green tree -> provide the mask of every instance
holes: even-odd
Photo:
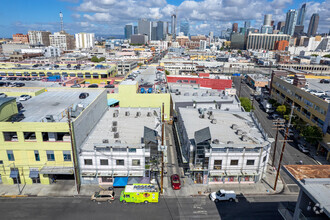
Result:
[[[319,55],[315,54],[311,54],[311,56],[317,57]]]
[[[101,57],[97,60],[100,62],[101,62],[105,61],[105,57]]]
[[[285,105],[279,105],[276,109],[276,111],[282,115],[284,115],[285,114],[287,110]]]
[[[237,51],[238,54],[242,54],[242,51],[240,50]]]
[[[222,46],[220,49],[220,51],[223,51],[225,48]]]
[[[305,126],[301,131],[301,136],[303,136],[306,140],[308,142],[312,144],[317,144],[318,142],[318,141],[322,140],[322,136],[323,136],[322,132],[320,128],[316,126]]]
[[[99,62],[99,59],[95,56],[94,55],[91,59],[91,62]]]
[[[143,63],[139,63],[137,64],[139,67],[143,65]]]
[[[165,70],[165,74],[168,75],[170,75],[170,72],[167,70]]]
[[[323,57],[328,58],[330,58],[330,54],[326,54],[328,55],[324,55]]]
[[[250,112],[252,108],[252,105],[250,99],[246,97],[241,97],[240,99],[241,105],[244,109],[246,112]]]

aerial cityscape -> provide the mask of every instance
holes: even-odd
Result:
[[[282,219],[286,220],[311,219],[330,219],[330,0],[303,1],[293,0],[124,0],[51,0],[17,1],[3,0],[0,9],[0,197],[1,219],[148,219],[152,220],[163,219],[244,219]]]

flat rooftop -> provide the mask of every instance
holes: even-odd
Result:
[[[109,108],[102,117],[98,123],[93,129],[82,146],[81,149],[86,151],[90,150],[94,150],[95,144],[102,144],[104,139],[108,139],[109,144],[122,145],[123,147],[127,147],[127,145],[134,145],[135,148],[140,148],[143,142],[144,132],[144,126],[157,131],[159,135],[161,133],[160,112],[160,108]],[[118,138],[113,137],[115,133],[119,134]],[[112,131],[112,127],[117,127],[116,131]],[[114,113],[118,113],[118,117],[114,117]],[[117,122],[117,126],[113,126],[113,122]],[[137,116],[137,112],[139,112],[140,116]],[[126,112],[130,112],[128,116]],[[116,142],[116,141],[120,140],[120,143]]]
[[[179,111],[185,126],[189,139],[194,139],[194,133],[199,130],[204,128],[209,127],[212,139],[212,140],[217,139],[219,140],[220,144],[227,144],[230,140],[230,144],[235,145],[242,147],[242,146],[249,147],[249,145],[253,147],[264,145],[268,141],[264,139],[264,137],[251,118],[250,113],[246,112],[238,112],[232,113],[224,111],[218,110],[212,110],[213,117],[216,121],[216,123],[211,123],[211,119],[208,118],[208,109],[204,113],[204,118],[199,118],[200,114],[198,109],[192,108],[179,108]],[[246,135],[247,138],[245,142],[241,139],[242,135]],[[231,128],[235,123],[236,129]],[[236,134],[238,129],[240,134]]]
[[[76,64],[71,64],[71,67],[68,68],[67,65],[65,65],[59,64],[59,67],[58,68],[54,68],[54,65],[47,65],[49,66],[39,64],[37,64],[42,66],[34,67],[32,67],[36,64],[17,64],[13,63],[11,64],[1,64],[0,67],[0,73],[2,69],[3,70],[7,70],[7,69],[19,71],[20,69],[21,71],[28,70],[33,70],[37,71],[46,70],[68,70],[66,71],[75,70],[77,70],[73,67],[78,65]],[[78,69],[78,71],[81,70],[105,70],[110,68],[114,65],[108,64],[95,64],[94,66],[87,64],[81,64],[80,69]],[[94,68],[98,65],[103,65],[103,69]]]
[[[20,101],[24,107],[22,111],[25,117],[21,122],[40,122],[44,119],[46,115],[53,115],[56,122],[66,122],[67,120],[65,116],[65,110],[69,107],[80,104],[86,108],[89,104],[95,100],[97,96],[103,92],[103,89],[54,89],[49,91],[45,92],[26,101]],[[87,92],[90,95],[85,99],[79,99],[79,95],[83,92]]]
[[[300,180],[312,178],[330,178],[330,165],[284,165],[284,166],[291,174],[295,179],[300,181]]]

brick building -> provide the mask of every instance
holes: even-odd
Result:
[[[277,50],[285,51],[283,50],[287,49],[285,48],[289,46],[289,42],[285,40],[280,40],[282,41],[277,41],[276,40],[274,49]]]
[[[13,42],[18,43],[29,43],[29,39],[27,33],[26,35],[19,33],[15,34],[13,36]]]

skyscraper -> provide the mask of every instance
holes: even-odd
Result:
[[[284,21],[280,21],[279,23],[278,21],[277,30],[281,31],[281,29],[285,26],[285,22]]]
[[[302,26],[304,25],[305,14],[306,10],[306,4],[303,4],[301,8],[299,10],[297,20],[297,24],[295,25]]]
[[[45,46],[49,46],[50,44],[49,36],[51,33],[52,32],[44,31],[28,31],[28,33],[29,41],[30,45],[40,45],[40,44]]]
[[[294,9],[292,9],[288,11],[286,15],[286,18],[284,30],[284,34],[287,34],[291,36],[294,34],[294,29],[296,25],[297,19],[297,11]]]
[[[271,26],[272,16],[272,14],[265,14],[264,17],[264,25]]]
[[[157,23],[157,31],[156,29],[157,35],[157,40],[165,40],[167,32],[167,22],[159,21]]]
[[[176,25],[177,19],[176,14],[172,14],[171,19],[171,27],[172,39],[174,40],[176,36]]]
[[[157,40],[157,22],[150,22],[152,23],[151,26],[152,24],[151,35],[151,40]]]
[[[138,34],[138,27],[136,26],[134,26],[134,34]]]
[[[318,27],[319,19],[319,15],[318,13],[314,13],[311,17],[308,29],[307,35],[310,36],[311,36],[315,35]]]
[[[138,34],[147,35],[148,37],[148,41],[151,40],[151,32],[152,26],[150,21],[146,19],[139,19],[138,22]]]
[[[236,32],[237,34],[238,30],[238,23],[233,23],[232,28],[232,32]]]
[[[125,39],[130,39],[132,34],[132,30],[133,26],[131,25],[125,25]]]
[[[246,30],[251,27],[251,21],[245,21],[244,24],[245,31]]]
[[[181,20],[180,27],[180,32],[183,32],[184,34],[184,36],[188,36],[189,34],[189,24],[188,20],[183,20],[182,22]]]
[[[93,33],[77,33],[76,35],[75,33],[75,38],[76,48],[78,49],[93,48],[94,46],[95,38],[95,34]]]

